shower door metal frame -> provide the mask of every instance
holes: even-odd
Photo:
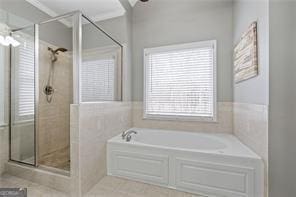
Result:
[[[39,125],[39,105],[38,107],[39,99],[39,29],[40,25],[64,19],[64,18],[73,17],[73,25],[72,32],[73,36],[72,40],[73,46],[73,104],[81,104],[81,92],[80,71],[82,60],[82,18],[86,19],[92,25],[118,45],[120,46],[121,52],[121,92],[120,97],[118,101],[122,101],[123,97],[123,52],[124,46],[101,28],[93,21],[85,15],[80,11],[73,11],[50,19],[39,23],[38,24],[30,25],[12,30],[12,32],[20,31],[30,27],[34,26],[34,75],[35,76],[34,83],[35,92],[34,115],[34,164],[31,164],[20,161],[14,160],[11,157],[11,78],[12,72],[10,67],[10,70],[9,97],[10,95],[9,104],[9,161],[12,161],[21,164],[38,167],[38,148],[37,144]],[[12,61],[11,52],[11,47],[10,50],[10,66]]]
[[[39,149],[38,151],[37,141],[39,134],[38,135],[39,127],[39,104],[38,106],[39,100],[39,24],[35,24],[35,54],[34,52],[35,58],[35,97],[34,110],[35,108],[34,119],[35,123],[34,133],[34,141],[35,159],[34,166],[37,167],[38,165],[38,157]]]
[[[73,42],[73,103],[76,104],[80,104],[81,102],[81,86],[80,75],[80,71],[82,60],[82,13],[79,11],[75,11],[74,15],[73,16]]]

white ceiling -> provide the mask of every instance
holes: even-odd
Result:
[[[122,5],[119,0],[25,0],[42,11],[49,15],[53,17],[73,11],[78,10],[82,11],[85,15],[91,18],[92,20],[97,21],[104,20],[124,15],[125,11],[124,7]],[[70,23],[66,21],[62,21],[65,25],[70,26]],[[128,0],[131,1],[138,1],[136,0]]]

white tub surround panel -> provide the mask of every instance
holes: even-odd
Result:
[[[73,166],[73,186],[79,191],[81,195],[85,194],[89,189],[99,182],[99,180],[107,174],[106,159],[106,148],[107,140],[127,129],[131,127],[131,105],[127,102],[102,102],[98,103],[85,103],[78,105],[72,105],[71,110],[71,163]]]
[[[268,106],[264,105],[260,105],[243,103],[233,103],[233,113],[234,133],[243,143],[249,147],[256,153],[263,158],[265,166],[265,186],[267,189],[268,181],[267,173],[268,167]]]
[[[230,134],[213,134],[171,131],[133,128],[131,129],[139,132],[132,136],[132,140],[128,143],[119,135],[108,141],[107,156],[108,175],[123,177],[161,186],[172,188],[183,191],[210,196],[245,197],[262,197],[264,192],[264,169],[262,159],[244,145],[234,136]]]
[[[232,102],[218,102],[217,107],[217,122],[203,121],[186,121],[168,120],[164,120],[158,119],[160,120],[144,119],[143,116],[143,102],[133,102],[133,126],[135,127],[146,128],[161,129],[176,130],[180,130],[196,132],[210,132],[217,133],[215,132],[228,133],[233,133],[232,125],[233,127],[232,108]]]

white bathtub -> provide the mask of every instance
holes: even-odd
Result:
[[[138,128],[131,128],[139,133],[132,136],[132,140],[127,142],[119,135],[109,140],[107,146],[107,161],[108,175],[122,177],[157,185],[208,196],[229,197],[264,197],[264,169],[262,159],[240,142],[237,138],[232,135],[226,134],[216,134],[194,133],[179,131],[157,130]]]

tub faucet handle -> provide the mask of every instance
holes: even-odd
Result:
[[[127,130],[129,131],[124,131],[122,134],[122,139],[123,139],[127,138],[125,137],[132,133],[137,134],[137,132],[133,130]]]
[[[126,141],[129,142],[131,141],[132,135],[133,134],[137,134],[137,132],[136,131],[132,131],[128,133],[126,137]]]

